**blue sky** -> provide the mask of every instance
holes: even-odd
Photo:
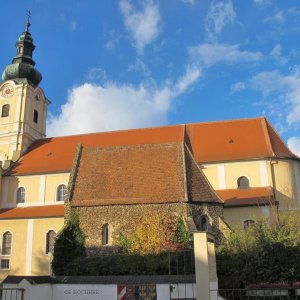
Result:
[[[12,3],[2,3],[1,18],[4,27],[2,31],[0,63],[3,70],[15,54],[15,42],[24,28],[27,9],[32,11],[31,31],[36,47],[34,54],[37,69],[44,75],[40,85],[52,103],[49,109],[48,136],[185,123],[247,118],[266,116],[294,152],[300,153],[300,0],[247,0],[225,1],[197,0],[142,0],[138,1],[122,0],[105,1],[91,0],[31,0],[25,1],[17,0]]]

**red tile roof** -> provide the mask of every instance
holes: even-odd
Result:
[[[184,153],[184,146],[182,142],[123,146],[105,148],[101,147],[93,148],[83,148],[82,152],[71,201],[71,205],[76,206],[90,206],[105,205],[128,204],[163,203],[171,202],[194,201],[213,202],[222,203],[212,189],[202,172],[195,163],[193,168],[191,167],[192,163],[188,152]],[[189,189],[192,193],[187,192],[187,181]],[[189,162],[185,162],[188,156]]]
[[[242,189],[234,189],[220,190],[216,190],[216,192],[220,198],[224,201],[224,207],[242,206],[265,205],[275,205],[276,203],[274,198],[273,189],[270,187],[256,187],[258,188]]]
[[[63,217],[64,215],[64,205],[47,205],[45,206],[21,207],[2,209],[0,211],[0,219],[7,219],[24,218],[55,217]]]
[[[287,147],[273,128],[265,118],[256,118],[252,119],[246,119],[215,122],[205,123],[187,124],[187,131],[195,158],[198,162],[202,163],[237,160],[258,158],[273,157],[297,158]]]
[[[126,145],[147,144],[151,144],[165,142],[174,142],[183,140],[184,132],[184,126],[180,125],[175,126],[170,126],[154,128],[109,132],[88,134],[42,139],[37,141],[30,147],[25,155],[14,165],[9,174],[26,174],[50,172],[70,172],[72,165],[77,144],[81,144],[85,147],[105,147]]]
[[[270,157],[299,158],[290,151],[273,128],[265,118],[255,118],[253,119],[246,119],[205,123],[197,123],[191,124],[121,131],[88,134],[42,139],[35,142],[21,159],[9,170],[5,173],[6,175],[15,174],[29,174],[61,172],[69,172],[71,168],[77,144],[81,143],[85,147],[104,147],[153,144],[184,141],[189,144],[192,152],[197,162],[204,163],[224,161],[263,158]]]

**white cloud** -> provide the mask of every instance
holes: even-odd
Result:
[[[70,24],[70,29],[72,32],[76,30],[77,28],[77,22],[76,21],[72,21]]]
[[[239,45],[214,44],[201,44],[197,46],[190,47],[189,54],[192,59],[193,60],[205,65],[207,67],[213,66],[218,63],[226,63],[247,62],[256,62],[262,59],[263,55],[259,52],[255,52],[243,51],[239,50]]]
[[[273,22],[278,23],[284,23],[286,20],[286,18],[284,14],[284,11],[280,10],[282,11],[278,11],[274,16],[269,17],[265,19],[264,18],[264,22],[268,22],[273,23]]]
[[[246,84],[243,82],[236,82],[235,84],[231,85],[230,89],[230,93],[232,94],[236,92],[239,92],[246,89]]]
[[[289,138],[287,142],[288,146],[291,150],[294,153],[300,157],[300,137],[296,136]]]
[[[128,66],[128,71],[133,72],[139,72],[148,77],[152,76],[151,75],[151,72],[147,65],[139,58],[136,58],[135,63]]]
[[[201,74],[199,68],[192,66],[188,66],[184,75],[175,83],[174,88],[174,93],[177,95],[182,93],[190,86],[199,78]]]
[[[288,61],[288,59],[282,56],[281,52],[282,50],[282,48],[280,44],[278,44],[275,46],[274,47],[270,53],[270,57],[276,61],[279,65],[285,65]]]
[[[47,128],[49,136],[54,136],[84,133],[89,132],[104,131],[143,127],[166,124],[168,121],[168,114],[174,104],[174,99],[181,94],[185,92],[197,81],[200,76],[200,72],[197,68],[187,67],[185,74],[175,82],[169,81],[160,88],[152,85],[141,85],[136,87],[128,84],[122,84],[106,81],[102,86],[88,83],[82,85],[74,88],[69,92],[68,100],[61,108],[61,113],[57,116],[50,116]]]
[[[215,1],[211,3],[211,4],[205,20],[205,26],[208,37],[211,40],[215,40],[217,37],[222,31],[224,27],[228,24],[233,23],[236,17],[236,13],[235,12],[231,1]]]
[[[115,47],[115,43],[112,41],[107,41],[105,44],[105,48],[109,50],[113,50]]]
[[[254,3],[258,5],[266,5],[272,3],[272,0],[254,0]]]
[[[252,88],[261,91],[266,97],[271,95],[275,102],[275,96],[279,101],[276,102],[276,110],[279,112],[284,112],[286,115],[286,120],[289,125],[300,122],[300,76],[299,72],[295,72],[289,75],[285,75],[276,70],[277,71],[263,72],[258,74],[252,78],[250,84]]]
[[[91,69],[90,69],[87,75],[87,79],[90,81],[93,81],[102,82],[107,80],[106,71],[100,68],[95,67]]]
[[[184,3],[191,4],[191,5],[195,4],[195,0],[183,0]]]
[[[134,41],[134,45],[139,53],[141,54],[146,46],[153,42],[157,37],[159,33],[160,17],[159,9],[158,5],[153,3],[153,1],[149,0],[142,0],[142,10],[140,11],[133,7],[133,6],[129,0],[121,0],[120,5],[120,9],[122,14],[124,18],[125,25],[127,29],[131,34]]]

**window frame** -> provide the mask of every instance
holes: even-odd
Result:
[[[245,175],[242,175],[238,177],[236,181],[237,187],[237,189],[242,190],[246,190],[251,188],[251,184],[250,179],[249,177]],[[242,178],[246,178],[248,181],[248,187],[241,187],[239,186],[239,182]]]
[[[58,185],[56,189],[56,202],[63,203],[64,203],[67,198],[68,188],[67,190],[67,185],[64,183],[62,183]],[[64,186],[66,190],[66,192],[64,196],[63,194],[63,199],[61,200],[59,200],[59,188],[62,186]]]
[[[9,117],[10,111],[10,104],[3,104],[1,110],[1,118],[5,118]],[[4,109],[6,106],[8,108],[7,115],[3,115]]]
[[[110,244],[110,228],[109,223],[104,223],[101,228],[101,246],[106,246]]]
[[[209,232],[210,226],[210,222],[209,218],[206,214],[202,214],[199,219],[200,223],[199,221],[199,231],[205,232]],[[205,219],[206,221],[206,229],[203,229],[202,226],[202,220]]]
[[[6,271],[10,270],[11,266],[10,262],[10,258],[4,257],[3,259],[1,256],[0,261],[0,271]],[[3,261],[7,261],[8,263],[8,268],[2,268],[2,263]]]
[[[17,188],[15,198],[15,202],[18,204],[16,205],[21,205],[26,203],[26,196],[27,192],[25,187],[23,186],[21,186]],[[18,202],[18,197],[19,191],[20,189],[24,189],[24,201],[22,202]]]
[[[244,230],[246,230],[252,226],[254,226],[256,224],[255,220],[251,219],[247,219],[243,221],[243,226]]]
[[[57,237],[57,233],[54,229],[50,229],[46,232],[45,237],[45,254],[48,255],[53,255],[54,250],[55,238]],[[50,243],[48,245],[48,241],[50,242],[49,235],[52,231],[55,234],[53,244],[53,249],[51,253],[50,249],[51,251],[50,247]]]
[[[13,244],[13,233],[9,230],[5,230],[7,231],[4,231],[2,235],[1,246],[1,257],[4,256],[4,257],[8,257],[12,255],[13,247],[12,248]],[[10,253],[7,254],[3,253],[3,249],[4,249],[3,245],[4,241],[4,236],[7,232],[8,233],[11,235],[10,248]]]

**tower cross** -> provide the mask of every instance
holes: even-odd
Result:
[[[29,28],[31,24],[30,25],[31,11],[29,10],[28,9],[26,15],[27,15],[26,30],[27,31],[29,31]]]

